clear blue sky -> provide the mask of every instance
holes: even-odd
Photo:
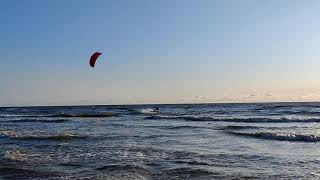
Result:
[[[314,0],[270,0],[266,1],[244,0],[109,0],[1,0],[0,8],[0,105],[39,105],[152,103],[217,102],[297,101],[320,101],[320,78],[320,1]],[[103,53],[93,70],[88,66],[88,59],[95,50]]]

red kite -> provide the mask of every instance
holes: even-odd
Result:
[[[91,55],[90,62],[89,62],[91,67],[94,67],[95,65],[95,63],[97,59],[102,53],[98,52],[96,52]]]

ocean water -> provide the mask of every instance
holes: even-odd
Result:
[[[320,103],[262,103],[260,104],[198,104],[176,105],[138,105],[116,106],[76,106],[54,107],[0,107],[0,179],[320,179]],[[156,106],[160,106],[160,113],[155,114],[149,110]]]

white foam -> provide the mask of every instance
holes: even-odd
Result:
[[[5,152],[5,156],[4,157],[11,160],[18,161],[25,161],[29,158],[30,154],[29,152],[24,150],[18,149],[14,149],[12,150],[8,150]]]
[[[6,151],[4,157],[7,159],[14,161],[31,162],[35,163],[52,160],[49,156],[45,156],[37,153],[33,153],[24,149],[11,149]]]
[[[296,133],[280,132],[228,132],[237,135],[252,137],[263,139],[275,140],[286,141],[294,141],[311,142],[316,142],[320,141],[320,136],[319,136],[312,134],[300,134]]]
[[[143,109],[142,108],[141,113],[148,114],[157,114],[157,112],[156,112],[151,108],[145,108],[147,109]]]

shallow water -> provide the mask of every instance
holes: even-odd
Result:
[[[35,107],[0,108],[0,179],[171,179],[246,179],[250,178],[255,179],[320,179],[320,103],[268,103],[266,104],[209,104],[187,105],[159,105],[161,112],[156,115],[149,110],[156,105],[104,106]]]

